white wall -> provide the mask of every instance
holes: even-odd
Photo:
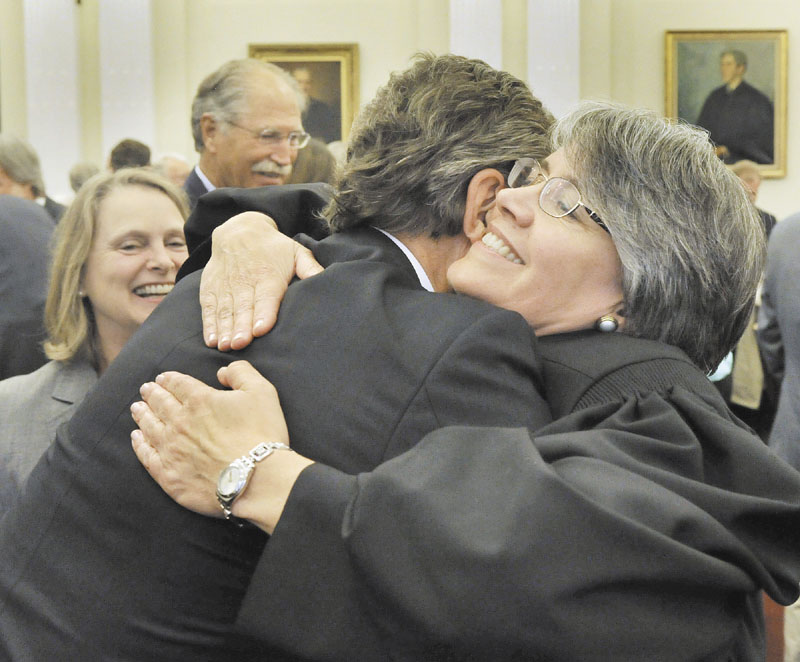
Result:
[[[419,49],[442,53],[449,49],[449,0],[294,0],[281,2],[258,0],[153,0],[155,22],[157,107],[165,112],[159,114],[158,150],[185,152],[190,158],[194,155],[189,126],[189,112],[192,97],[201,79],[229,59],[246,57],[248,44],[335,43],[359,43],[360,88],[359,93],[361,103],[367,102],[392,71],[407,66],[409,57]]]
[[[735,2],[727,0],[583,0],[581,27],[581,93],[584,98],[607,98],[630,104],[648,107],[661,112],[665,112],[664,33],[668,30],[704,30],[787,29],[789,33],[789,58],[787,137],[787,178],[764,180],[757,203],[780,219],[800,209],[800,136],[793,130],[793,121],[800,107],[800,68],[794,66],[800,59],[800,3],[795,0],[760,0],[756,2]]]
[[[416,50],[449,51],[450,0],[152,0],[155,130],[154,151],[176,151],[195,158],[189,128],[190,103],[199,80],[226,60],[246,56],[248,43],[357,42],[360,50],[360,103],[367,102],[391,71],[405,67]],[[789,29],[788,177],[763,182],[758,204],[782,218],[800,207],[800,145],[791,126],[800,104],[800,68],[794,66],[800,54],[800,3],[795,0],[761,0],[747,3],[728,0],[581,0],[579,33],[564,37],[580,50],[580,95],[584,98],[607,98],[664,111],[664,31],[684,29]],[[0,109],[3,129],[27,137],[27,120],[22,9],[22,0],[1,0],[0,5]],[[102,125],[99,63],[91,61],[97,49],[90,32],[100,0],[81,0],[81,51],[83,159],[105,162],[99,130]],[[538,45],[527,42],[527,0],[503,0],[503,66],[521,78],[527,78],[528,60],[535,62]],[[56,146],[37,146],[44,162]]]

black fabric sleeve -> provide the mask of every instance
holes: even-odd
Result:
[[[328,226],[319,214],[332,196],[332,188],[326,184],[298,184],[245,189],[225,188],[216,190],[202,196],[185,224],[184,230],[190,255],[179,271],[178,280],[192,272],[203,268],[211,256],[211,235],[214,229],[235,215],[247,211],[259,211],[272,217],[281,232],[289,236],[304,233],[319,240],[328,235]]]
[[[796,598],[800,536],[800,475],[772,455],[756,437],[687,391],[678,389],[667,398],[654,394],[638,396],[619,404],[593,407],[556,421],[534,437],[524,428],[445,428],[430,434],[412,450],[355,479],[318,465],[305,471],[298,482],[251,585],[239,623],[247,632],[302,656],[347,660],[347,650],[359,650],[359,659],[499,659],[596,660],[756,659],[762,642],[757,603],[760,588],[784,604]],[[293,623],[282,623],[286,609]]]

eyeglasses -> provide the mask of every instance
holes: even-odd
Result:
[[[259,139],[262,144],[273,146],[278,144],[287,139],[290,148],[295,149],[302,149],[307,145],[311,137],[308,133],[300,131],[293,131],[285,134],[275,130],[267,129],[260,131],[254,131],[229,120],[224,120],[229,124],[249,133]]]
[[[560,177],[548,177],[543,171],[538,161],[530,158],[521,158],[516,161],[507,180],[509,187],[516,188],[534,185],[544,180],[545,184],[540,193],[538,201],[541,210],[554,218],[561,218],[572,213],[579,207],[583,207],[593,221],[609,234],[610,230],[597,214],[582,202],[580,190],[570,181]]]

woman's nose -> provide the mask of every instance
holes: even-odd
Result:
[[[166,272],[177,266],[167,250],[165,246],[156,246],[151,249],[147,264],[148,269]]]
[[[505,188],[497,193],[496,202],[499,209],[505,216],[511,219],[520,227],[526,227],[533,222],[535,211],[538,207],[537,199],[541,186],[527,186],[518,188]]]

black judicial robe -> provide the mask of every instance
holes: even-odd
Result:
[[[725,145],[731,153],[724,159],[728,164],[744,159],[748,159],[760,164],[766,164],[774,162],[774,124],[773,105],[765,95],[747,82],[743,81],[732,91],[728,91],[724,84],[711,92],[704,103],[697,121],[697,125],[709,130],[712,141],[717,145]]]
[[[519,660],[589,662],[757,661],[765,658],[761,590],[785,605],[796,598],[800,573],[800,475],[784,463],[728,411],[717,391],[678,349],[617,334],[581,333],[539,338],[547,398],[557,420],[541,429],[449,427],[431,433],[408,452],[356,477],[317,463],[302,473],[253,578],[239,618],[240,630],[286,652],[274,660]]]

